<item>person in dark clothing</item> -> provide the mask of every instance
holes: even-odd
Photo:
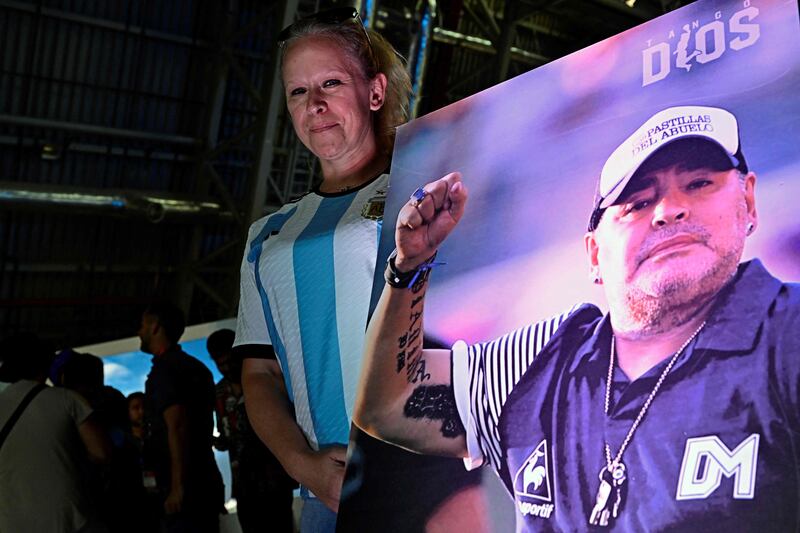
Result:
[[[229,452],[232,478],[232,493],[237,502],[237,517],[244,533],[253,533],[265,531],[293,532],[292,502],[294,489],[297,485],[254,432],[247,417],[241,382],[242,360],[231,353],[235,334],[233,330],[223,329],[213,333],[207,340],[207,349],[223,377],[216,385],[216,410],[219,435],[214,446],[219,450]]]
[[[158,531],[162,505],[158,496],[154,473],[147,467],[151,462],[144,456],[144,444],[145,430],[144,411],[145,393],[138,390],[128,395],[125,401],[125,449],[131,451],[135,460],[139,486],[144,496],[142,499],[137,499],[133,506],[141,521],[148,524],[137,531]]]
[[[95,419],[108,438],[112,448],[111,460],[106,466],[93,468],[90,472],[90,482],[93,487],[100,515],[111,533],[138,533],[144,531],[152,531],[157,528],[158,515],[152,512],[142,480],[140,445],[130,436],[127,401],[124,395],[113,387],[104,385],[104,367],[100,358],[91,354],[65,350],[60,355],[62,362],[57,371],[62,386],[79,394],[86,400],[94,411]],[[51,376],[55,372],[51,364]]]
[[[136,391],[127,396],[127,405],[129,425],[129,432],[136,441],[141,442],[144,437],[143,428],[144,430],[144,393],[140,391]]]
[[[99,357],[86,353],[71,351],[61,367],[61,385],[82,395],[96,410],[103,397],[104,377],[103,364]]]
[[[22,532],[107,533],[108,529],[98,511],[98,503],[90,486],[91,476],[87,475],[90,465],[107,465],[111,456],[111,446],[88,402],[70,389],[44,386],[53,357],[53,348],[33,333],[12,336],[0,343],[0,354],[4,360],[0,373],[0,382],[10,383],[0,394],[0,434],[6,434],[0,441],[0,532]],[[23,405],[18,418],[13,415]]]
[[[151,304],[144,312],[139,333],[142,351],[153,355],[153,365],[145,383],[145,419],[147,427],[145,442],[146,454],[152,461],[158,491],[162,498],[166,529],[170,532],[215,533],[219,531],[219,514],[223,507],[224,495],[222,481],[212,453],[213,413],[215,399],[214,382],[210,371],[198,360],[184,352],[178,343],[185,326],[183,314],[177,307],[168,303]]]

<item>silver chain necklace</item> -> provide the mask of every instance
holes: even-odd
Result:
[[[590,525],[609,526],[609,520],[617,518],[624,499],[624,490],[627,477],[626,468],[622,460],[623,454],[661,386],[680,355],[698,334],[705,325],[705,320],[673,355],[654,386],[639,412],[613,460],[609,444],[605,441],[604,445],[606,460],[606,464],[599,473],[600,485],[597,492],[595,505],[588,520]],[[604,414],[608,417],[611,393],[615,354],[615,338],[612,334],[607,380],[605,391]],[[609,500],[613,489],[615,493],[614,500]]]

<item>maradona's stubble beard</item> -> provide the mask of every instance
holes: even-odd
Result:
[[[653,287],[656,291],[646,291],[636,284],[627,285],[621,299],[620,305],[611,305],[612,313],[615,317],[615,329],[626,332],[630,335],[640,337],[663,333],[688,322],[707,306],[733,277],[741,254],[731,252],[722,257],[712,268],[694,276],[677,276],[667,279]]]
[[[609,301],[615,329],[635,337],[643,337],[663,333],[688,322],[707,308],[720,291],[734,276],[743,252],[746,221],[746,205],[736,220],[738,228],[733,232],[731,241],[718,243],[716,248],[717,260],[709,265],[695,267],[688,262],[683,270],[670,272],[666,271],[660,276],[635,277],[622,286],[616,298],[609,294]]]

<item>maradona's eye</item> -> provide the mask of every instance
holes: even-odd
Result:
[[[704,178],[700,178],[691,181],[688,185],[687,188],[691,190],[694,189],[698,189],[714,184],[711,180]]]
[[[290,91],[290,96],[294,96],[301,95],[306,93],[306,89],[304,88],[295,88]]]
[[[341,81],[337,79],[329,79],[324,82],[323,85],[324,88],[327,88],[336,86],[341,85]]]
[[[648,196],[637,198],[633,198],[629,200],[625,203],[621,205],[621,214],[623,217],[629,215],[634,214],[647,208],[652,204],[652,198]]]

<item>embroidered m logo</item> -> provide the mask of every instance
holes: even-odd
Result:
[[[732,451],[715,435],[687,439],[678,483],[676,500],[705,499],[719,487],[722,475],[728,478],[734,477],[733,499],[753,499],[755,486],[759,440],[760,436],[754,433],[745,439]]]

